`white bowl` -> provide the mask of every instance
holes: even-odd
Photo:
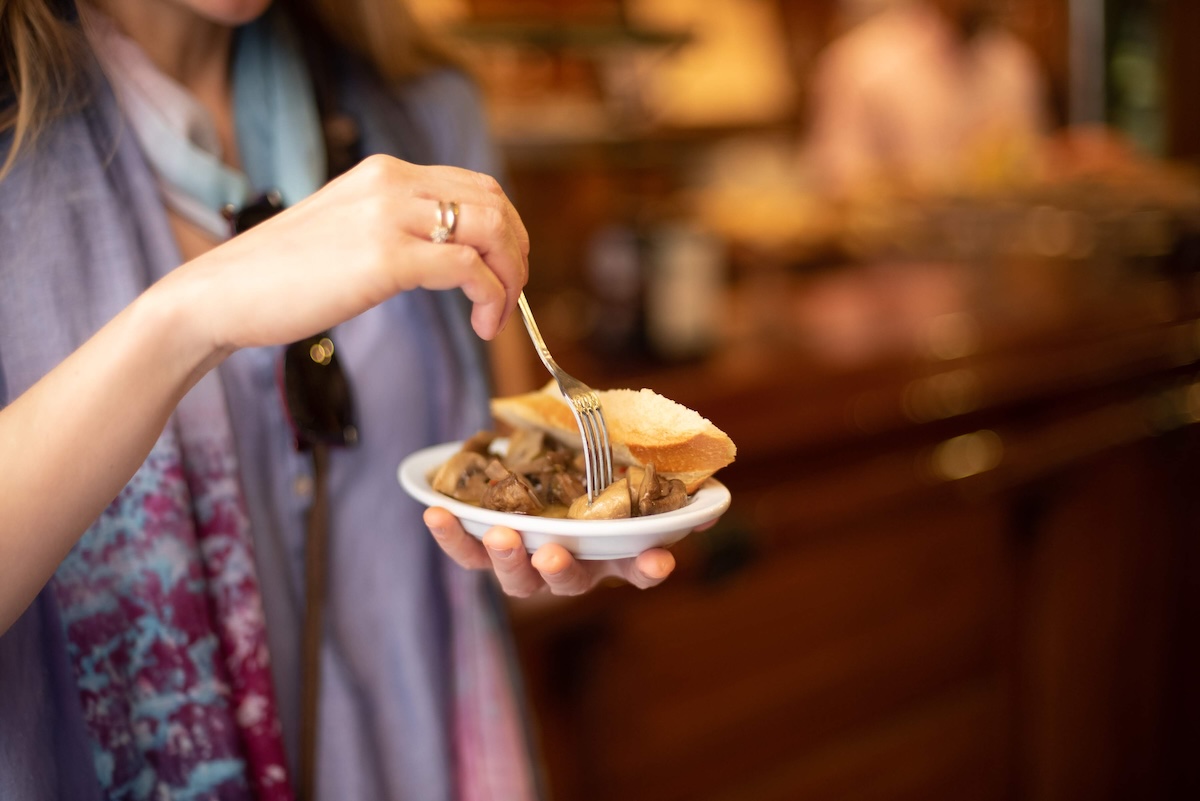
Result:
[[[680,540],[698,526],[715,519],[725,512],[731,501],[729,489],[711,477],[691,496],[685,506],[674,511],[641,517],[612,520],[573,520],[493,511],[456,500],[433,489],[429,480],[437,468],[461,448],[462,442],[451,442],[423,449],[402,460],[398,470],[400,484],[408,494],[426,505],[445,508],[457,517],[467,532],[480,539],[492,526],[503,526],[519,531],[527,550],[531,552],[548,543],[560,544],[579,559],[600,560],[632,557],[650,548],[668,546]],[[498,441],[500,448],[506,443]]]

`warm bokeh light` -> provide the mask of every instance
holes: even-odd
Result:
[[[1199,651],[1188,634],[1199,621],[1196,481],[1200,473],[1200,105],[1194,103],[1200,4],[1143,0],[721,0],[466,0],[440,23],[476,69],[506,166],[505,182],[532,235],[529,298],[562,365],[595,386],[649,386],[707,415],[738,444],[738,460],[722,474],[734,496],[728,517],[677,546],[678,574],[652,593],[613,591],[598,601],[512,603],[553,792],[574,799],[1017,798],[1185,798],[1200,792],[1192,757],[1200,742]],[[509,332],[497,348],[497,382],[507,393],[535,388],[546,380],[521,332]]]

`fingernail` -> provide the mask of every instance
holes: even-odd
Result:
[[[506,559],[510,557],[513,553],[514,549],[510,548],[505,550],[491,549],[492,554],[502,559]]]
[[[432,535],[439,537],[444,534],[444,528],[440,527],[430,527],[429,529]]]

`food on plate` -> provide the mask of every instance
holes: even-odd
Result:
[[[684,484],[678,479],[668,479],[657,475],[652,463],[644,469],[633,466],[627,467],[623,475],[615,480],[590,503],[584,493],[574,500],[568,509],[567,517],[582,519],[615,519],[649,515],[675,510],[686,505],[688,497]]]
[[[689,495],[718,470],[734,461],[737,448],[728,436],[700,414],[649,389],[609,389],[598,393],[612,444],[615,464],[642,467],[653,464],[660,476],[682,480]],[[491,409],[496,419],[516,429],[529,428],[541,431],[576,450],[581,447],[580,435],[569,406],[551,381],[539,391],[492,400]]]
[[[492,415],[508,432],[504,438],[498,431],[482,431],[464,442],[460,450],[435,470],[430,481],[434,489],[457,500],[504,512],[586,519],[616,519],[657,514],[681,508],[710,476],[735,460],[736,448],[728,436],[700,414],[650,390],[611,389],[598,392],[613,448],[614,480],[591,504],[586,497],[580,435],[569,407],[552,381],[539,391],[492,400]]]

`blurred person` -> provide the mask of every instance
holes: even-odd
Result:
[[[1034,163],[1047,123],[1044,79],[1030,49],[998,24],[989,0],[857,0],[847,4],[849,15],[859,20],[824,50],[815,71],[812,118],[804,163],[819,191],[840,196],[883,190],[937,192],[983,181],[1005,181]]]
[[[490,426],[483,343],[504,328],[527,276],[529,243],[523,223],[492,176],[497,168],[474,87],[417,29],[399,3],[243,0],[4,0],[0,10],[0,465],[0,798],[24,801],[177,798],[524,799],[537,794],[498,593],[579,593],[609,575],[651,587],[670,574],[674,560],[662,549],[610,563],[579,563],[555,545],[528,556],[515,530],[494,528],[478,543],[443,509],[423,509],[398,489],[394,468],[404,454]],[[296,432],[278,387],[282,346],[327,330],[352,390],[358,426],[327,454],[328,578],[317,733],[302,746],[302,631],[306,617],[306,517],[314,506],[317,461],[295,447]]]

